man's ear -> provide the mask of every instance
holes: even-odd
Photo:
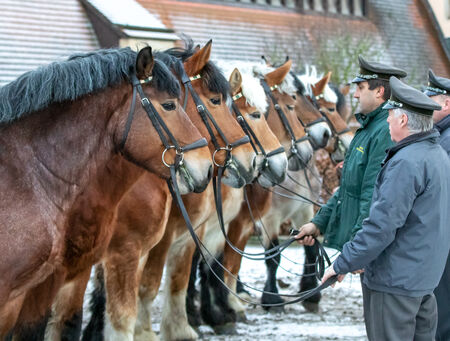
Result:
[[[446,96],[442,110],[449,110],[450,112],[450,97],[448,96]]]
[[[377,97],[383,98],[384,96],[385,88],[383,86],[379,86],[377,89]]]
[[[404,112],[401,117],[401,125],[402,127],[406,127],[408,122],[408,117]]]

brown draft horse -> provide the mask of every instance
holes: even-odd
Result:
[[[295,107],[295,101],[292,96],[294,88],[291,81],[287,89],[284,89],[285,80],[289,75],[291,64],[290,60],[283,65],[276,69],[263,75],[261,75],[267,83],[268,87],[273,88],[272,93],[276,101],[283,111],[295,135],[295,139],[287,132],[287,127],[283,124],[272,100],[267,117],[270,126],[279,140],[282,142],[289,153],[291,160],[289,169],[298,169],[303,165],[307,164],[312,155],[312,148],[307,138],[295,144],[296,148],[300,155],[293,155],[293,150],[291,146],[293,140],[302,140],[299,137],[305,137],[305,131],[297,119]],[[225,295],[216,294],[222,289],[222,284],[213,274],[207,275],[210,281],[211,288],[206,285],[202,285],[202,304],[201,315],[204,322],[214,327],[217,332],[222,332],[226,333],[234,331],[234,323],[236,319],[229,306]],[[223,252],[224,242],[223,236],[221,236],[216,221],[208,222],[208,226],[214,227],[208,229],[208,234],[205,243],[214,256],[220,259]],[[227,224],[234,219],[242,208],[241,202],[232,209],[234,213],[225,218]],[[188,306],[188,311],[192,312],[191,321],[199,321],[195,316],[195,309]],[[266,193],[262,190],[257,201],[265,202]],[[213,272],[220,273],[220,267],[212,261]],[[228,232],[229,235],[233,233],[234,226],[230,225]],[[298,158],[293,163],[292,158]],[[268,185],[271,186],[275,185],[275,182]],[[260,78],[254,78],[259,82]],[[254,67],[251,72],[255,72]]]
[[[171,209],[171,200],[164,182],[159,183],[149,175],[141,177],[122,199],[117,210],[117,217],[113,224],[114,235],[103,259],[106,284],[105,340],[126,340],[133,339],[137,309],[137,295],[142,268],[145,263],[148,251],[162,238]],[[157,53],[157,57],[172,67],[176,67],[177,55],[184,57],[184,68],[189,76],[193,77],[192,86],[214,118],[225,137],[231,142],[238,140],[245,136],[241,128],[231,114],[226,104],[229,88],[227,81],[209,60],[211,49],[211,41],[205,47],[194,52],[193,47],[188,45],[185,49],[173,49],[163,53]],[[47,336],[59,335],[62,324],[72,312],[80,310],[85,287],[90,273],[86,273],[77,286],[70,285],[57,301],[62,303],[54,305],[53,317],[47,328]],[[241,181],[238,177],[248,178],[247,172],[253,178],[253,160],[256,154],[248,143],[232,149],[233,164],[240,164],[234,168],[245,174],[233,172],[224,175],[229,183],[238,185]],[[215,151],[215,147],[190,95],[186,93],[188,101],[186,109],[191,119],[199,129],[210,141],[211,153]],[[102,332],[91,318],[91,324],[86,328],[84,339],[91,339]],[[147,339],[152,336],[147,332],[137,332],[135,339]],[[223,153],[218,153],[214,161],[222,164],[225,162]],[[178,210],[175,206],[171,215],[182,220],[178,215]],[[72,306],[67,310],[67,297],[72,297]],[[214,137],[224,146],[220,135],[215,131]],[[206,191],[206,200],[211,202],[211,191]],[[197,195],[196,199],[205,201],[205,195]],[[100,316],[94,316],[93,319],[103,319],[103,311]],[[77,292],[70,292],[74,287]],[[73,301],[74,296],[79,298]]]
[[[164,340],[197,339],[197,334],[188,323],[185,305],[192,256],[195,249],[195,245],[191,238],[185,231],[184,223],[177,216],[174,220],[171,215],[165,235],[159,244],[151,250],[141,279],[140,297],[142,309],[138,327],[143,330],[151,330],[150,309],[153,301],[157,294],[167,253],[165,289],[165,297],[161,327],[161,335]],[[234,97],[241,92],[245,95],[235,102],[247,123],[255,133],[266,151],[268,152],[280,149],[280,144],[269,128],[261,111],[265,111],[253,106],[252,102],[246,102],[245,91],[240,90],[242,79],[237,68],[230,77],[231,92]],[[194,226],[200,238],[202,238],[207,224],[211,219],[216,220],[216,211],[212,195],[201,200],[196,196],[187,195],[185,203]],[[242,199],[242,190],[231,188],[223,185],[222,189],[223,197],[223,206],[225,215],[234,214]],[[271,156],[269,162],[276,178],[283,178],[287,163],[286,157],[284,153]],[[261,95],[265,96],[261,89]],[[213,228],[218,230],[217,225]],[[225,219],[229,219],[226,215]]]
[[[327,123],[323,122],[321,113],[310,103],[305,94],[305,89],[293,75],[287,75],[282,83],[278,85],[278,92],[282,92],[286,96],[291,96],[295,100],[294,105],[288,105],[283,109],[293,112],[308,131],[309,140],[313,146],[325,146],[331,133]],[[250,205],[252,209],[252,213],[248,211],[247,203],[243,203],[240,211],[236,218],[230,223],[228,234],[230,241],[243,251],[249,237],[254,233],[254,228],[251,214],[257,219],[261,218],[270,210],[273,205],[272,200],[272,193],[264,189],[256,183],[246,187]],[[228,301],[229,308],[237,313],[238,320],[245,320],[245,316],[244,309],[235,296],[229,295],[219,282],[214,283],[214,275],[208,274],[207,276],[213,280],[206,284],[202,278],[202,310],[206,300],[210,300],[214,302],[222,300]],[[240,266],[241,256],[237,253],[226,243],[224,250],[222,248],[224,265],[233,275],[223,271],[219,268],[214,270],[219,273],[224,273],[224,279],[226,283],[232,290],[236,291],[236,281],[233,276],[237,277]],[[297,177],[297,173],[300,173],[300,179],[303,179],[304,186],[308,188],[304,178],[306,175],[306,169],[299,172],[287,171],[292,176]],[[258,73],[262,76],[270,72],[271,68],[267,68],[258,67]],[[286,178],[282,184],[291,188],[290,180]],[[262,233],[267,241],[266,233],[273,233],[270,231],[264,231],[260,228],[260,233]],[[213,321],[213,319],[207,319],[207,314],[202,313],[203,318],[207,321]],[[220,308],[216,307],[208,313],[212,314]],[[311,169],[311,161],[304,164]],[[277,207],[277,210],[283,211],[283,207]],[[221,314],[227,314],[223,309]],[[204,284],[208,289],[203,288]],[[212,294],[213,298],[209,298]]]
[[[2,244],[0,262],[0,338],[5,337],[19,319],[21,326],[35,323],[46,314],[56,293],[65,280],[72,278],[92,265],[101,252],[97,251],[107,243],[109,233],[97,216],[112,218],[115,207],[124,193],[139,177],[145,169],[166,178],[170,173],[160,160],[164,147],[143,106],[136,105],[130,127],[126,128],[133,96],[130,80],[134,77],[143,81],[142,88],[159,113],[164,113],[164,120],[180,147],[198,141],[202,137],[178,104],[179,85],[164,65],[154,61],[150,46],[137,53],[129,49],[107,50],[71,57],[68,61],[55,63],[24,75],[0,90],[2,123],[0,127],[2,147],[0,151],[2,178],[0,182],[1,193],[0,240]],[[188,152],[184,156],[184,172],[177,175],[183,192],[204,189],[210,179],[211,157],[206,147]],[[174,162],[171,152],[165,162]],[[140,168],[125,159],[140,165]]]

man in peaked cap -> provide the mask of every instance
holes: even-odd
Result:
[[[310,223],[303,225],[298,238],[306,234],[319,234],[319,229],[324,235],[324,244],[335,249],[342,250],[343,244],[352,239],[361,228],[362,222],[368,215],[376,177],[381,167],[381,162],[385,156],[385,151],[393,145],[389,135],[389,130],[387,121],[388,110],[382,108],[389,98],[391,92],[389,82],[389,76],[405,77],[407,72],[395,67],[379,63],[366,61],[363,57],[359,56],[360,71],[353,80],[357,87],[354,97],[359,101],[360,112],[355,115],[361,126],[356,132],[345,157],[339,189],[317,213]],[[302,290],[311,288],[301,288]]]
[[[440,106],[419,91],[403,83],[395,77],[391,77],[390,82],[392,93],[391,98],[383,108],[389,110],[388,122],[391,138],[397,144],[388,150],[376,182],[369,217],[363,221],[362,227],[353,240],[345,244],[341,254],[326,272],[323,281],[336,274],[341,282],[346,273],[364,268],[365,272],[363,283],[365,320],[369,340],[433,340],[436,332],[437,316],[436,302],[433,292],[441,277],[449,251],[450,239],[450,227],[448,223],[450,219],[450,171],[450,160],[438,142],[439,134],[433,127],[432,115],[434,110],[441,110]]]
[[[433,119],[436,128],[440,134],[440,144],[450,157],[450,79],[436,76],[430,68],[428,75],[428,85],[425,89],[424,93],[440,105],[442,109],[434,112]],[[450,311],[449,307],[450,297],[450,255],[448,255],[444,272],[438,286],[434,292],[437,301],[438,313],[438,322],[436,336],[436,341],[441,341],[450,340]]]

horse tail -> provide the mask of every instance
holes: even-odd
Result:
[[[91,314],[90,319],[84,330],[82,340],[85,341],[103,341],[103,336],[105,320],[106,298],[104,275],[103,268],[101,264],[97,264],[95,268],[95,274],[93,280],[93,285],[94,287],[92,292],[89,304],[89,311]]]

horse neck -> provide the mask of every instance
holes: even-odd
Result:
[[[119,197],[121,191],[117,188],[126,185],[121,180],[129,175],[136,178],[136,167],[119,160],[115,155],[115,151],[113,139],[114,130],[119,121],[119,113],[129,110],[127,100],[131,92],[126,84],[113,88],[109,88],[98,93],[85,96],[75,102],[55,104],[44,110],[33,114],[8,126],[5,130],[6,135],[12,137],[9,147],[18,156],[15,162],[24,170],[24,174],[32,174],[32,181],[45,190],[50,200],[64,210],[69,209],[80,193],[84,192],[87,187],[96,184],[99,189],[103,188],[115,197]],[[105,183],[104,179],[112,180],[109,185]]]

